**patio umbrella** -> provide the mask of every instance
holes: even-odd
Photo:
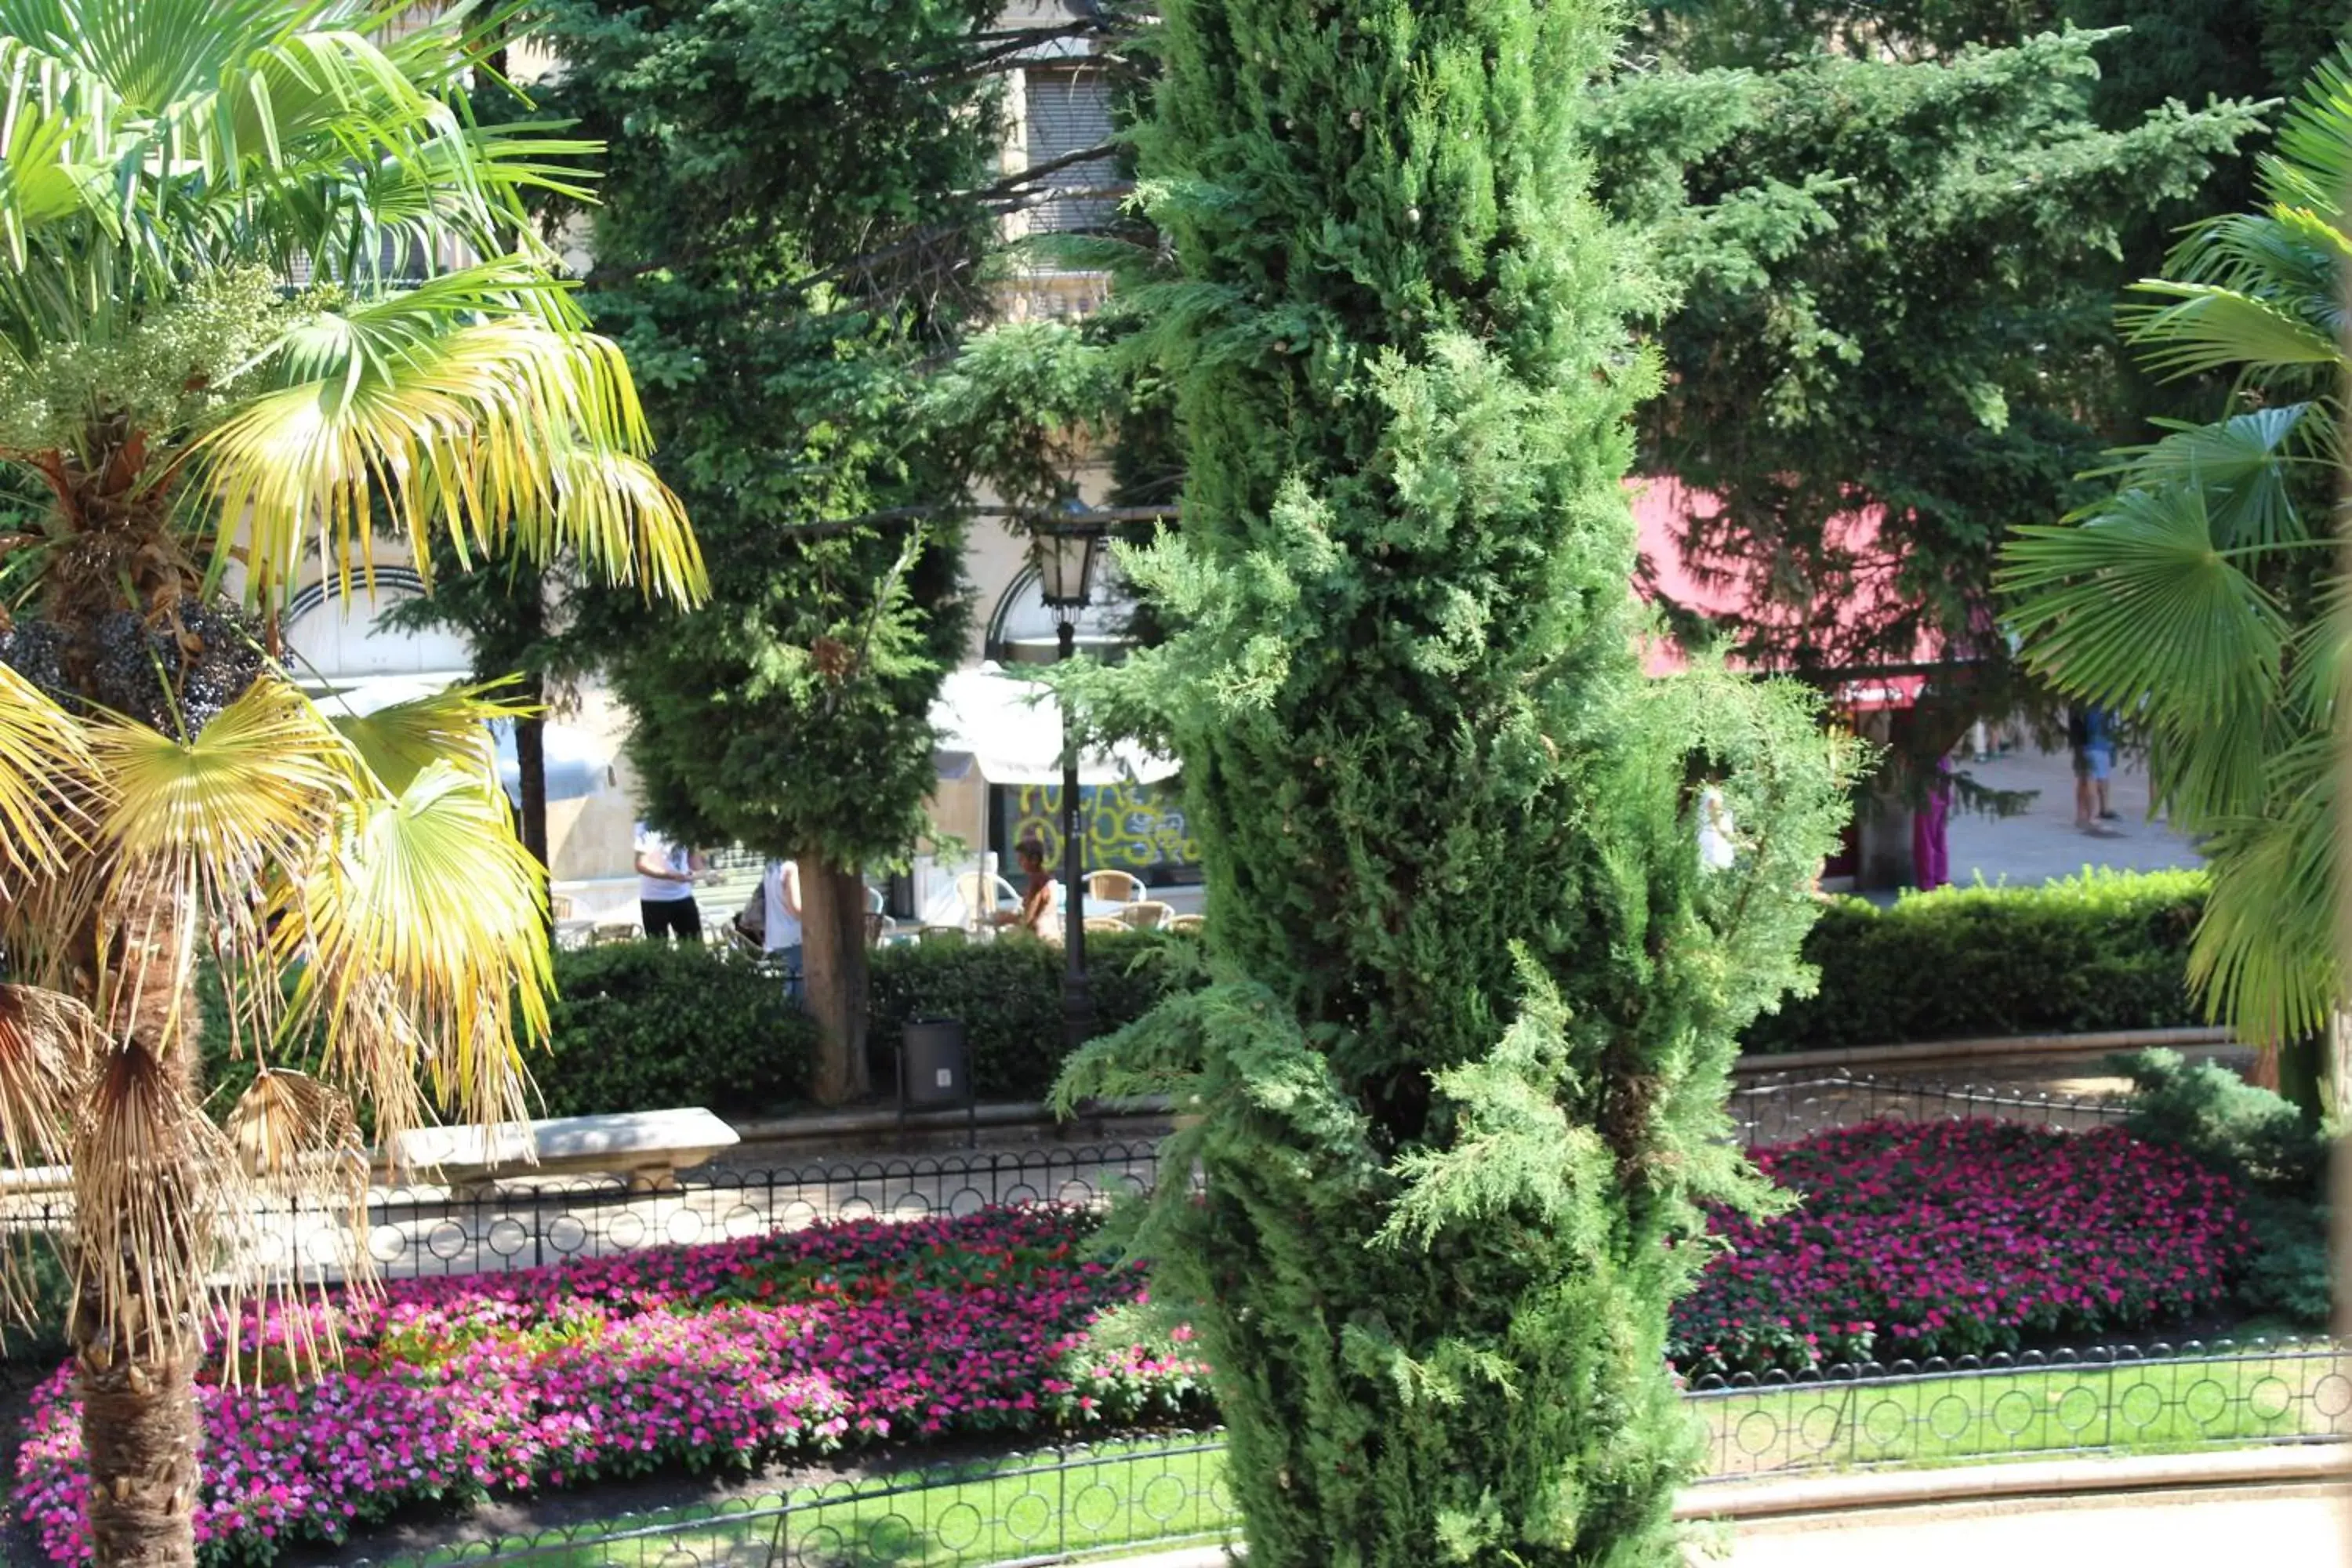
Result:
[[[936,769],[942,779],[961,779],[976,770],[989,784],[1057,786],[1062,781],[1062,725],[1060,710],[1049,688],[1041,682],[1018,679],[992,662],[950,672],[929,714],[940,733],[935,748]],[[1081,752],[1078,783],[1087,788],[1126,782],[1154,783],[1174,775],[1179,764],[1132,742],[1122,742],[1109,750]]]

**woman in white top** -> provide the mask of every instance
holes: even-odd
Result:
[[[765,953],[783,970],[788,994],[798,996],[802,988],[803,938],[800,882],[796,862],[786,860],[769,863],[763,880],[764,902],[762,943]]]

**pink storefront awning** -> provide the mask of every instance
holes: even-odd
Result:
[[[1709,515],[1720,503],[1668,478],[1631,479],[1646,597],[1707,617],[1731,616],[1768,631],[1772,645],[1807,649],[1806,668],[1819,673],[1855,672],[1832,689],[1832,700],[1851,712],[1911,706],[1926,681],[1919,674],[1888,670],[1885,651],[1867,654],[1868,629],[1900,610],[1895,560],[1876,543],[1881,513],[1874,506],[1832,520],[1828,544],[1850,563],[1839,591],[1801,607],[1762,598],[1756,591],[1757,564],[1733,556],[1694,554],[1688,548],[1686,518]],[[1669,636],[1652,639],[1643,655],[1648,673],[1660,676],[1683,668],[1686,654]],[[1943,653],[1939,640],[1923,633],[1906,663],[1933,664]],[[1737,659],[1749,668],[1777,668]]]

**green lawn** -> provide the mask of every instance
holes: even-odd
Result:
[[[2325,1346],[2218,1362],[2156,1361],[2026,1372],[1951,1374],[1844,1384],[1818,1383],[1693,1397],[1708,1430],[1707,1470],[1716,1479],[1802,1468],[1940,1464],[2081,1450],[2157,1452],[2298,1436],[2352,1436],[2352,1385]]]
[[[958,1478],[926,1486],[922,1476],[899,1477],[891,1490],[876,1481],[809,1489],[736,1507],[683,1509],[642,1516],[619,1526],[590,1526],[603,1538],[578,1545],[532,1537],[454,1549],[409,1561],[422,1566],[474,1562],[495,1551],[500,1562],[522,1561],[537,1568],[723,1568],[783,1562],[841,1568],[939,1568],[1117,1550],[1136,1545],[1213,1538],[1229,1527],[1234,1516],[1223,1485],[1223,1455],[1211,1440],[1176,1437],[1101,1445],[1080,1468],[1018,1457],[959,1468]]]
[[[2069,1449],[2149,1452],[2305,1436],[2352,1436],[2352,1384],[2323,1347],[2214,1363],[2165,1362],[1881,1380],[1865,1384],[1812,1384],[1692,1396],[1691,1403],[1709,1432],[1708,1473],[1723,1479],[1856,1466],[1922,1466],[2021,1458]],[[723,1510],[686,1509],[626,1521],[625,1533],[583,1544],[509,1540],[411,1560],[417,1567],[478,1561],[488,1554],[541,1568],[737,1568],[784,1560],[838,1568],[955,1568],[1219,1537],[1236,1525],[1223,1483],[1223,1454],[1200,1439],[1168,1438],[1105,1445],[1079,1469],[1017,1458],[971,1465],[929,1486],[919,1476],[796,1492]]]

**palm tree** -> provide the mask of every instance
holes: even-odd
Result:
[[[2029,663],[2068,696],[2139,717],[2149,737],[2155,797],[2179,828],[2206,838],[2213,884],[2191,953],[2191,977],[2213,1015],[2273,1058],[2281,1089],[2317,1113],[2326,1037],[2345,1002],[2334,946],[2336,833],[2331,732],[2345,651],[2342,575],[2332,511],[2347,369],[2339,268],[2352,250],[2352,48],[2316,70],[2258,170],[2262,206],[2198,226],[2170,257],[2169,276],[2134,286],[2146,300],[2122,311],[2126,332],[2151,368],[2174,377],[2224,371],[2235,376],[2230,413],[2208,425],[2175,425],[2156,443],[2116,454],[2114,493],[2054,527],[2021,529],[2007,551],[2003,580]]]
[[[1,539],[0,878],[0,1151],[11,1163],[70,1163],[75,1215],[66,1240],[96,1558],[102,1564],[189,1564],[199,1476],[193,1377],[209,1333],[294,1286],[252,1268],[254,1194],[363,1194],[353,1107],[370,1106],[382,1138],[438,1109],[482,1121],[521,1112],[520,1047],[544,1027],[543,892],[491,777],[479,720],[496,705],[463,692],[358,720],[326,718],[279,661],[275,614],[310,562],[362,581],[387,534],[422,567],[440,537],[465,560],[562,550],[653,595],[694,597],[702,569],[680,509],[643,459],[648,441],[618,349],[588,331],[521,204],[530,188],[577,188],[568,161],[589,149],[535,126],[483,127],[467,109],[497,21],[458,7],[427,19],[405,0],[0,0],[0,489],[23,501]],[[236,1041],[263,1069],[219,1123],[205,1111],[192,977],[200,957],[219,966]],[[316,1042],[316,1075],[287,1070],[295,1040]]]

